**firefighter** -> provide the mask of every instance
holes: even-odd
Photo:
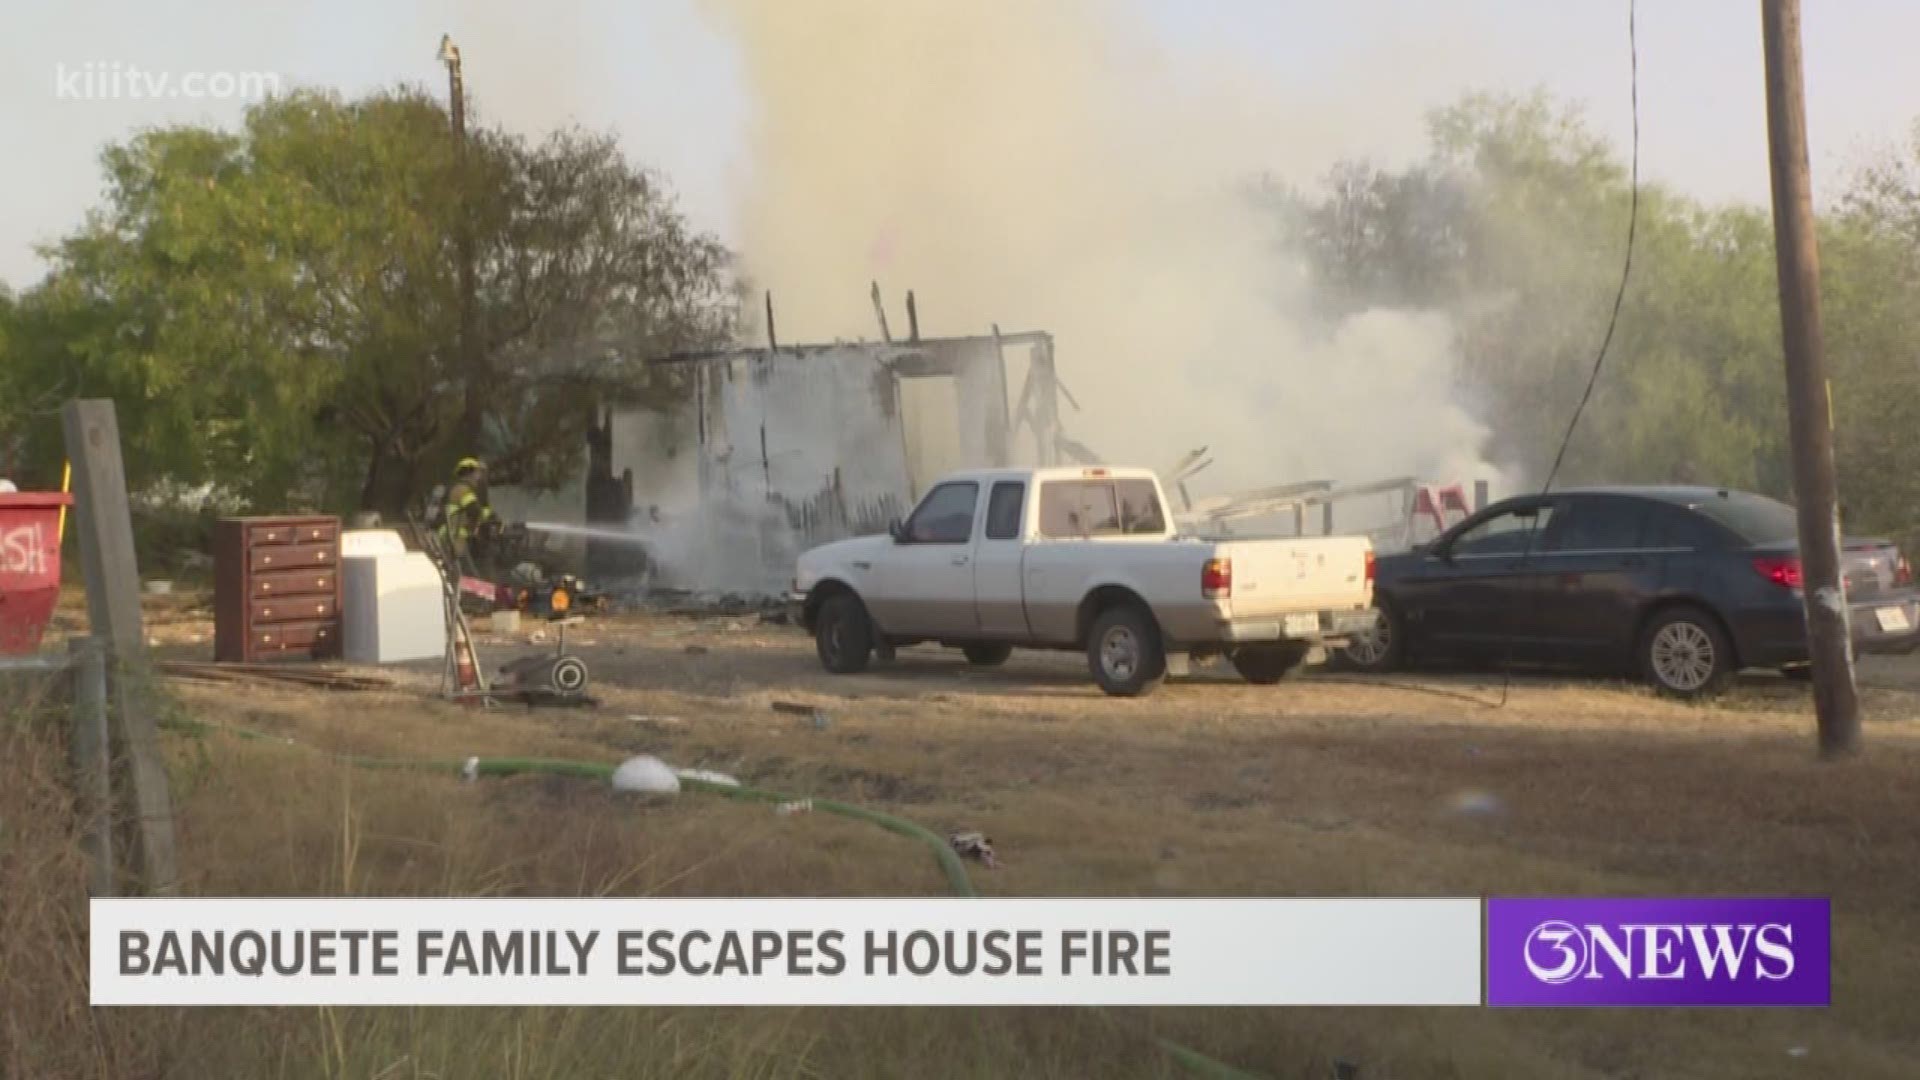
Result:
[[[499,531],[500,524],[485,496],[486,467],[478,458],[466,457],[456,465],[454,481],[444,496],[440,526],[442,547],[457,566],[464,570],[477,572],[474,559],[475,539],[483,542]]]

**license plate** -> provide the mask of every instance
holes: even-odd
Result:
[[[1290,637],[1307,637],[1318,633],[1320,626],[1319,614],[1314,612],[1288,614],[1285,618],[1284,627],[1286,635]]]
[[[1904,608],[1900,607],[1881,607],[1876,610],[1876,617],[1881,630],[1887,632],[1906,631],[1912,629],[1912,624]]]

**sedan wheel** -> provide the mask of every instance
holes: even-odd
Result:
[[[1397,611],[1383,598],[1376,598],[1373,620],[1369,627],[1351,635],[1349,644],[1334,654],[1343,668],[1369,673],[1386,673],[1400,668],[1404,651],[1403,633]]]
[[[1648,627],[1640,647],[1644,674],[1655,689],[1674,696],[1689,698],[1711,695],[1722,689],[1733,674],[1734,664],[1731,647],[1715,619],[1700,609],[1688,607],[1661,613]]]

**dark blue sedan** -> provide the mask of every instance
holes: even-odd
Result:
[[[1340,658],[1351,668],[1384,673],[1416,660],[1449,658],[1553,663],[1637,673],[1662,692],[1689,697],[1714,693],[1742,668],[1769,667],[1803,675],[1807,655],[1795,510],[1782,502],[1749,493],[1698,487],[1612,487],[1512,498],[1485,508],[1426,545],[1377,560],[1375,629],[1356,637]],[[1908,561],[1887,541],[1847,539],[1842,553],[1852,637],[1857,651],[1908,652],[1920,644],[1920,617]]]

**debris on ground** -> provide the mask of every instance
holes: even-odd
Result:
[[[656,716],[645,714],[628,714],[623,718],[628,722],[640,724],[650,724],[666,726],[684,726],[687,722],[681,718],[673,716]]]
[[[971,858],[980,862],[988,869],[999,869],[996,854],[992,846],[992,841],[978,830],[953,833],[949,838],[949,843],[957,854],[964,858]]]
[[[362,691],[392,689],[395,684],[389,679],[379,676],[348,673],[338,668],[278,664],[232,663],[180,660],[162,660],[157,662],[158,671],[168,676],[205,682],[248,683],[257,684],[273,683],[303,685],[324,689]]]
[[[677,772],[679,779],[702,781],[710,783],[733,787],[740,787],[740,780],[728,774],[710,770],[700,769],[682,769]]]
[[[667,589],[654,589],[635,601],[635,606],[642,610],[671,616],[713,618],[755,616],[767,622],[784,622],[787,604],[783,598],[739,594],[699,593]]]
[[[774,812],[780,816],[789,816],[811,812],[813,808],[812,799],[801,799],[793,801],[779,803],[774,806]]]
[[[678,775],[660,759],[651,755],[639,755],[625,760],[619,765],[611,779],[612,785],[616,791],[648,793],[676,793],[681,789]]]
[[[824,709],[804,703],[776,700],[770,704],[774,711],[808,718],[815,729],[823,730],[831,725],[831,718]]]

